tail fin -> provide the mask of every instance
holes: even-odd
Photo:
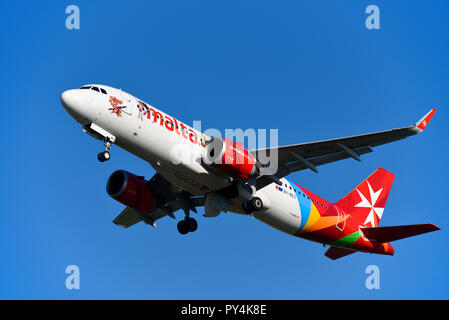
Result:
[[[382,168],[378,168],[378,169],[353,190],[346,196],[335,204],[346,213],[351,215],[362,223],[368,227],[378,227],[380,221],[382,217],[384,209],[395,175]]]

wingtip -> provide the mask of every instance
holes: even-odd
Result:
[[[432,108],[432,109],[414,125],[422,131],[426,128],[430,121],[436,111],[436,108]]]
[[[436,231],[441,230],[441,228],[433,224],[429,223],[428,225],[434,230],[431,231]]]

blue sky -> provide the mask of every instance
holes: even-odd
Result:
[[[448,239],[447,182],[449,178],[447,140],[449,52],[447,12],[449,7],[446,1],[285,1],[279,2],[251,1],[127,1],[25,2],[3,1],[0,5],[2,43],[0,85],[4,99],[0,130],[2,138],[0,204],[0,299],[409,299],[447,299]],[[396,242],[394,257],[358,253],[337,261],[326,259],[323,246],[284,234],[249,217],[226,213],[214,219],[198,216],[199,230],[184,237],[177,233],[175,222],[168,218],[159,221],[157,230],[142,224],[126,230],[111,223],[123,206],[107,196],[104,186],[110,173],[120,168],[150,177],[155,173],[147,163],[113,146],[111,161],[101,164],[95,158],[102,144],[86,135],[61,107],[59,99],[61,92],[87,83],[101,83],[121,88],[190,124],[195,120],[202,120],[203,128],[279,128],[279,144],[290,144],[344,136],[411,125],[435,105],[437,113],[424,134],[377,148],[360,163],[350,160],[323,166],[318,174],[304,171],[293,174],[288,178],[330,201],[337,201],[377,168],[382,167],[397,175],[380,225],[392,225],[432,222],[441,227],[442,231]],[[81,30],[67,30],[65,9],[68,4],[78,4],[81,14]],[[67,290],[65,268],[72,264],[78,265],[81,273],[81,290]],[[366,30],[365,9],[371,3],[380,7],[380,30]],[[365,268],[372,264],[380,267],[380,290],[367,290]]]

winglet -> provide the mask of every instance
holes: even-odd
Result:
[[[437,109],[433,108],[422,118],[415,124],[415,128],[416,127],[420,129],[420,132],[424,130],[430,121]]]

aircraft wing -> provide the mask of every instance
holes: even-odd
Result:
[[[180,209],[196,211],[195,207],[204,206],[205,200],[205,196],[192,197],[187,194],[175,192],[175,188],[164,178],[160,174],[156,173],[148,183],[155,192],[159,201],[160,205],[149,212],[142,212],[129,207],[126,207],[113,221],[113,223],[122,227],[127,228],[141,221],[156,227],[155,221],[168,215],[175,220],[174,212]]]
[[[377,146],[405,138],[420,133],[425,129],[437,109],[431,109],[428,113],[415,124],[407,127],[354,136],[292,145],[272,148],[252,150],[251,152],[256,158],[261,159],[277,151],[278,155],[278,169],[274,176],[261,176],[257,178],[257,189],[260,189],[276,180],[294,172],[306,169],[310,169],[315,172],[319,172],[316,167],[325,164],[352,157],[360,162],[360,155],[372,152],[371,148]]]

